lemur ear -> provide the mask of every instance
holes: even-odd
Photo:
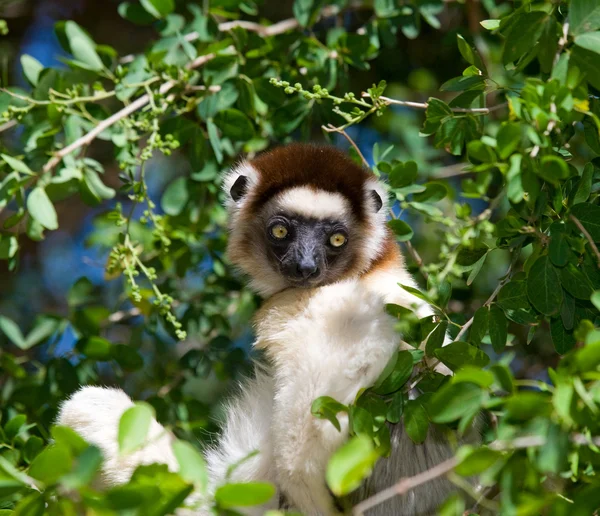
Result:
[[[371,190],[369,193],[373,201],[375,208],[375,212],[379,212],[383,205],[383,202],[380,195],[379,194],[376,190]]]
[[[232,199],[236,202],[244,196],[247,191],[248,187],[248,176],[240,175],[235,181],[231,187],[230,192]]]

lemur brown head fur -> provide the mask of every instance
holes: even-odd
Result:
[[[224,184],[229,212],[230,236],[228,246],[228,255],[233,264],[251,277],[250,285],[265,297],[289,287],[314,287],[365,273],[390,252],[390,243],[395,246],[385,224],[386,218],[387,195],[385,189],[370,172],[359,166],[342,152],[332,147],[309,144],[292,144],[267,152],[252,160],[241,162],[226,175]]]

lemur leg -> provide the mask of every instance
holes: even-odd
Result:
[[[86,441],[99,447],[103,454],[104,460],[102,468],[100,488],[126,483],[138,465],[164,462],[172,472],[179,469],[171,447],[173,438],[169,432],[156,421],[152,421],[148,437],[148,444],[136,452],[125,455],[119,455],[117,434],[119,421],[123,413],[134,404],[122,390],[97,387],[84,387],[62,404],[56,424],[70,427],[82,436]],[[227,480],[227,470],[238,462],[244,461],[233,469],[229,480],[238,482],[255,481],[274,481],[271,466],[272,457],[269,434],[273,399],[273,381],[268,375],[259,372],[255,378],[246,382],[241,396],[230,405],[222,436],[218,444],[207,451],[205,455],[210,475],[210,491],[214,491],[218,485]],[[268,504],[247,510],[242,514],[253,515],[262,515],[265,510],[278,507],[278,495]],[[199,501],[199,494],[192,494],[187,502],[193,504]],[[210,510],[206,507],[201,507],[198,514],[209,514]],[[254,451],[260,452],[246,461],[242,460]]]
[[[227,481],[238,482],[260,481],[276,483],[277,479],[273,470],[272,459],[271,419],[273,412],[273,401],[274,393],[273,380],[269,375],[259,371],[254,378],[247,381],[241,386],[240,395],[231,402],[227,409],[222,433],[217,444],[206,451],[205,456],[207,461],[212,490]],[[278,508],[280,494],[276,493],[273,498],[266,504],[239,512],[249,515],[262,515],[266,510]]]
[[[398,345],[399,339],[394,334],[392,320],[384,311],[381,297],[368,291],[355,281],[348,281],[317,289],[303,309],[294,314],[286,313],[279,299],[272,305],[277,307],[265,320],[269,323],[258,328],[259,345],[265,348],[274,365],[275,391],[273,434],[277,436],[274,452],[279,484],[284,494],[294,507],[307,515],[327,515],[335,513],[334,504],[325,482],[325,472],[330,455],[347,439],[347,419],[340,417],[341,433],[330,422],[315,418],[310,411],[313,400],[321,396],[330,396],[345,404],[352,402],[360,389],[374,383]]]
[[[57,424],[70,427],[83,437],[86,441],[98,447],[102,452],[104,459],[101,472],[101,486],[111,486],[127,482],[137,467],[142,464],[165,463],[171,471],[178,471],[178,465],[172,451],[173,436],[154,419],[151,424],[146,445],[132,453],[121,455],[118,448],[118,427],[121,416],[129,408],[133,406],[133,402],[122,390],[89,386],[83,388],[62,404],[57,420]]]

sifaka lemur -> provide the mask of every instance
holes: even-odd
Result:
[[[241,386],[239,395],[228,404],[221,439],[205,452],[213,489],[224,481],[229,466],[259,450],[235,469],[231,481],[271,481],[279,492],[270,503],[259,508],[245,509],[244,514],[261,514],[269,508],[291,508],[310,516],[338,514],[339,506],[325,484],[325,470],[330,457],[348,438],[348,417],[340,416],[341,432],[328,421],[316,418],[310,413],[313,399],[328,395],[344,404],[352,403],[359,391],[373,385],[395,350],[407,347],[394,332],[395,320],[383,310],[386,302],[413,308],[420,318],[432,314],[430,306],[397,285],[416,285],[406,269],[393,235],[387,228],[388,197],[384,184],[336,148],[306,144],[285,145],[235,166],[223,180],[229,219],[228,256],[231,262],[250,278],[248,285],[266,299],[255,318],[256,348],[263,349],[269,362]],[[151,444],[133,455],[122,457],[118,454],[116,436],[119,417],[132,403],[124,392],[87,386],[63,404],[58,422],[70,426],[105,452],[104,479],[109,484],[125,482],[139,463],[164,462],[174,471],[178,468],[170,448],[170,439],[157,422],[153,422]],[[391,485],[402,477],[414,475],[441,462],[453,454],[449,444],[433,430],[422,445],[412,444],[401,424],[391,425],[391,457],[379,460],[371,476],[349,498],[353,504]],[[453,488],[446,479],[438,479],[372,509],[368,515],[431,515]]]

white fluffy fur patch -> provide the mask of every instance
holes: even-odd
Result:
[[[120,454],[118,447],[118,428],[121,415],[134,404],[122,390],[89,386],[83,388],[77,392],[61,406],[56,424],[67,426],[74,430],[89,443],[98,447],[103,454],[102,479],[104,485],[113,485],[127,482],[136,468],[143,464],[162,463],[167,465],[171,471],[178,471],[178,465],[171,448],[173,438],[170,433],[156,421],[152,421],[147,438],[147,444],[131,454]]]
[[[344,219],[349,216],[351,209],[348,200],[340,194],[328,192],[307,187],[295,187],[284,191],[277,196],[274,202],[280,210],[286,213],[294,213],[308,218],[325,219]]]

